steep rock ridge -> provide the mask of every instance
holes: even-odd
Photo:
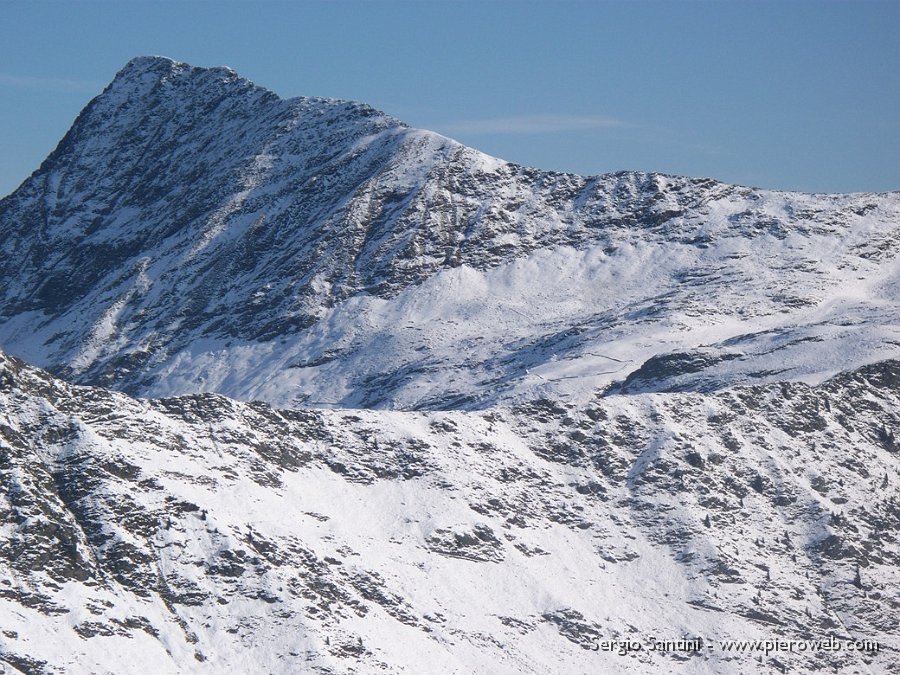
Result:
[[[210,391],[287,405],[420,409],[477,408],[553,395],[587,402],[598,387],[615,392],[714,390],[737,383],[798,379],[810,382],[894,355],[898,339],[896,250],[900,237],[900,194],[808,195],[749,189],[707,180],[638,173],[583,177],[521,167],[495,159],[431,132],[416,130],[363,104],[316,98],[281,99],[224,68],[199,69],[157,56],[132,60],[85,110],[42,167],[0,205],[0,347],[72,380],[153,396]]]
[[[133,400],[123,394],[67,384],[12,358],[0,356],[0,623],[0,661],[25,672],[271,672],[482,672],[517,673],[630,672],[900,672],[898,573],[900,569],[900,443],[900,363],[889,360],[838,376],[817,387],[794,383],[725,389],[720,392],[597,397],[581,407],[549,398],[487,412],[285,411],[208,394],[156,400]],[[717,639],[823,639],[878,640],[879,653],[839,651],[737,653],[723,649]],[[633,651],[625,655],[591,651],[597,640],[646,640],[703,637],[701,653]]]

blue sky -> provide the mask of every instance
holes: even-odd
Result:
[[[330,2],[142,1],[135,0],[63,2],[5,0],[0,7],[0,194],[10,193],[56,145],[79,111],[133,55],[159,54],[203,66],[225,65],[283,96],[314,95],[362,100],[417,126],[438,131],[494,155],[528,165],[587,174],[636,169],[715,178],[746,185],[807,191],[898,190],[900,181],[900,1],[652,2],[481,1]]]

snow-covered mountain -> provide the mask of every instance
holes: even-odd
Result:
[[[26,672],[205,673],[577,673],[900,672],[900,453],[892,430],[900,429],[900,363],[891,360],[838,376],[815,388],[801,383],[726,389],[715,393],[600,396],[580,407],[546,399],[491,410],[435,412],[280,410],[208,394],[141,402],[107,390],[71,386],[10,358],[0,356],[0,474],[6,489],[0,498],[0,658]],[[730,651],[720,640],[829,639],[878,641],[878,653],[817,650],[785,652]],[[700,652],[650,652],[648,639],[703,638]],[[594,651],[602,640],[637,641],[645,648],[627,653]]]
[[[202,69],[155,56],[132,60],[85,110],[45,163],[0,207],[0,673],[724,673],[793,672],[900,673],[900,264],[900,194],[814,195],[750,189],[709,180],[640,173],[581,177],[511,165],[357,103],[316,98],[281,99],[224,68]],[[774,652],[723,640],[805,640]],[[649,650],[653,640],[703,639],[697,649]],[[855,640],[878,642],[879,650],[850,651]]]
[[[107,386],[143,396],[209,392],[285,405],[418,409],[480,408],[552,394],[586,402],[599,387],[620,391],[715,390],[731,384],[789,379],[816,382],[841,370],[894,356],[900,336],[896,300],[900,279],[894,258],[900,241],[900,193],[837,195],[781,193],[656,174],[622,173],[588,178],[521,167],[492,158],[431,132],[417,130],[359,103],[309,98],[284,100],[223,68],[199,69],[158,57],[132,60],[83,112],[50,158],[14,193],[0,203],[0,347],[75,382]]]

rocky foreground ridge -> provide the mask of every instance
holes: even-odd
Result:
[[[2,660],[24,672],[135,672],[136,662],[147,672],[448,672],[556,673],[595,672],[900,672],[898,645],[900,562],[900,446],[900,363],[890,360],[839,376],[817,387],[794,383],[728,389],[720,392],[599,397],[580,408],[549,399],[483,412],[418,412],[287,410],[205,394],[157,400],[134,400],[123,394],[65,383],[8,357],[0,359],[0,514],[0,603]],[[717,646],[694,654],[641,651],[627,654],[592,652],[600,640],[647,640],[698,637],[713,645],[720,639],[866,639],[880,642],[879,653],[730,653]]]

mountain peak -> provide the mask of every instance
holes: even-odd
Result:
[[[141,56],[132,59],[118,72],[101,96],[120,93],[130,97],[142,96],[151,92],[162,83],[166,83],[183,88],[200,87],[211,84],[220,83],[237,87],[233,92],[239,92],[249,88],[275,96],[270,92],[244,78],[240,78],[234,70],[225,66],[207,67],[200,67],[161,56]]]
[[[132,58],[119,70],[114,79],[126,79],[148,73],[160,75],[166,75],[183,72],[196,75],[211,72],[225,73],[233,76],[237,76],[234,70],[226,66],[201,67],[175,60],[165,56],[153,55],[146,55]]]
[[[119,74],[140,70],[171,68],[179,66],[186,66],[187,64],[183,63],[162,55],[144,55],[131,58],[119,72]]]
[[[763,654],[709,648],[732,638],[823,633],[839,650],[818,655],[783,652],[768,664],[784,672],[895,671],[897,500],[900,366],[897,362],[900,194],[809,195],[753,190],[708,180],[629,172],[588,177],[517,167],[354,102],[315,98],[283,99],[224,68],[198,68],[157,56],[134,58],[86,108],[42,168],[0,204],[0,565],[1,662],[21,672],[237,672],[251,662],[262,672],[426,671],[529,672],[759,670]],[[883,647],[883,654],[860,654],[856,637]],[[683,653],[647,636],[699,645]],[[641,647],[603,655],[610,642]]]
[[[0,205],[0,279],[0,344],[7,352],[80,382],[149,395],[209,391],[278,403],[401,408],[471,408],[557,392],[586,398],[620,380],[630,391],[713,390],[730,384],[790,378],[816,380],[849,366],[862,365],[892,352],[892,315],[878,312],[889,293],[875,281],[888,275],[900,195],[805,195],[760,191],[704,180],[629,172],[590,177],[541,171],[500,161],[431,132],[416,130],[364,104],[321,98],[283,99],[224,68],[199,68],[162,57],[140,57],[129,62],[105,91],[91,102],[41,169]],[[844,269],[858,269],[857,280],[864,301],[842,295]],[[872,315],[866,340],[840,327]]]
[[[148,93],[163,82],[181,89],[181,95],[188,95],[191,87],[205,87],[223,85],[228,87],[220,92],[205,89],[204,96],[221,96],[245,95],[249,91],[264,96],[271,102],[279,101],[284,103],[305,106],[341,107],[357,111],[366,116],[379,116],[389,119],[388,115],[364,103],[327,97],[299,96],[283,99],[272,91],[241,76],[232,68],[225,66],[202,67],[174,60],[168,57],[151,55],[132,58],[115,76],[107,89],[116,89],[118,85],[126,87],[131,95]],[[398,126],[407,126],[398,120],[390,118]]]

